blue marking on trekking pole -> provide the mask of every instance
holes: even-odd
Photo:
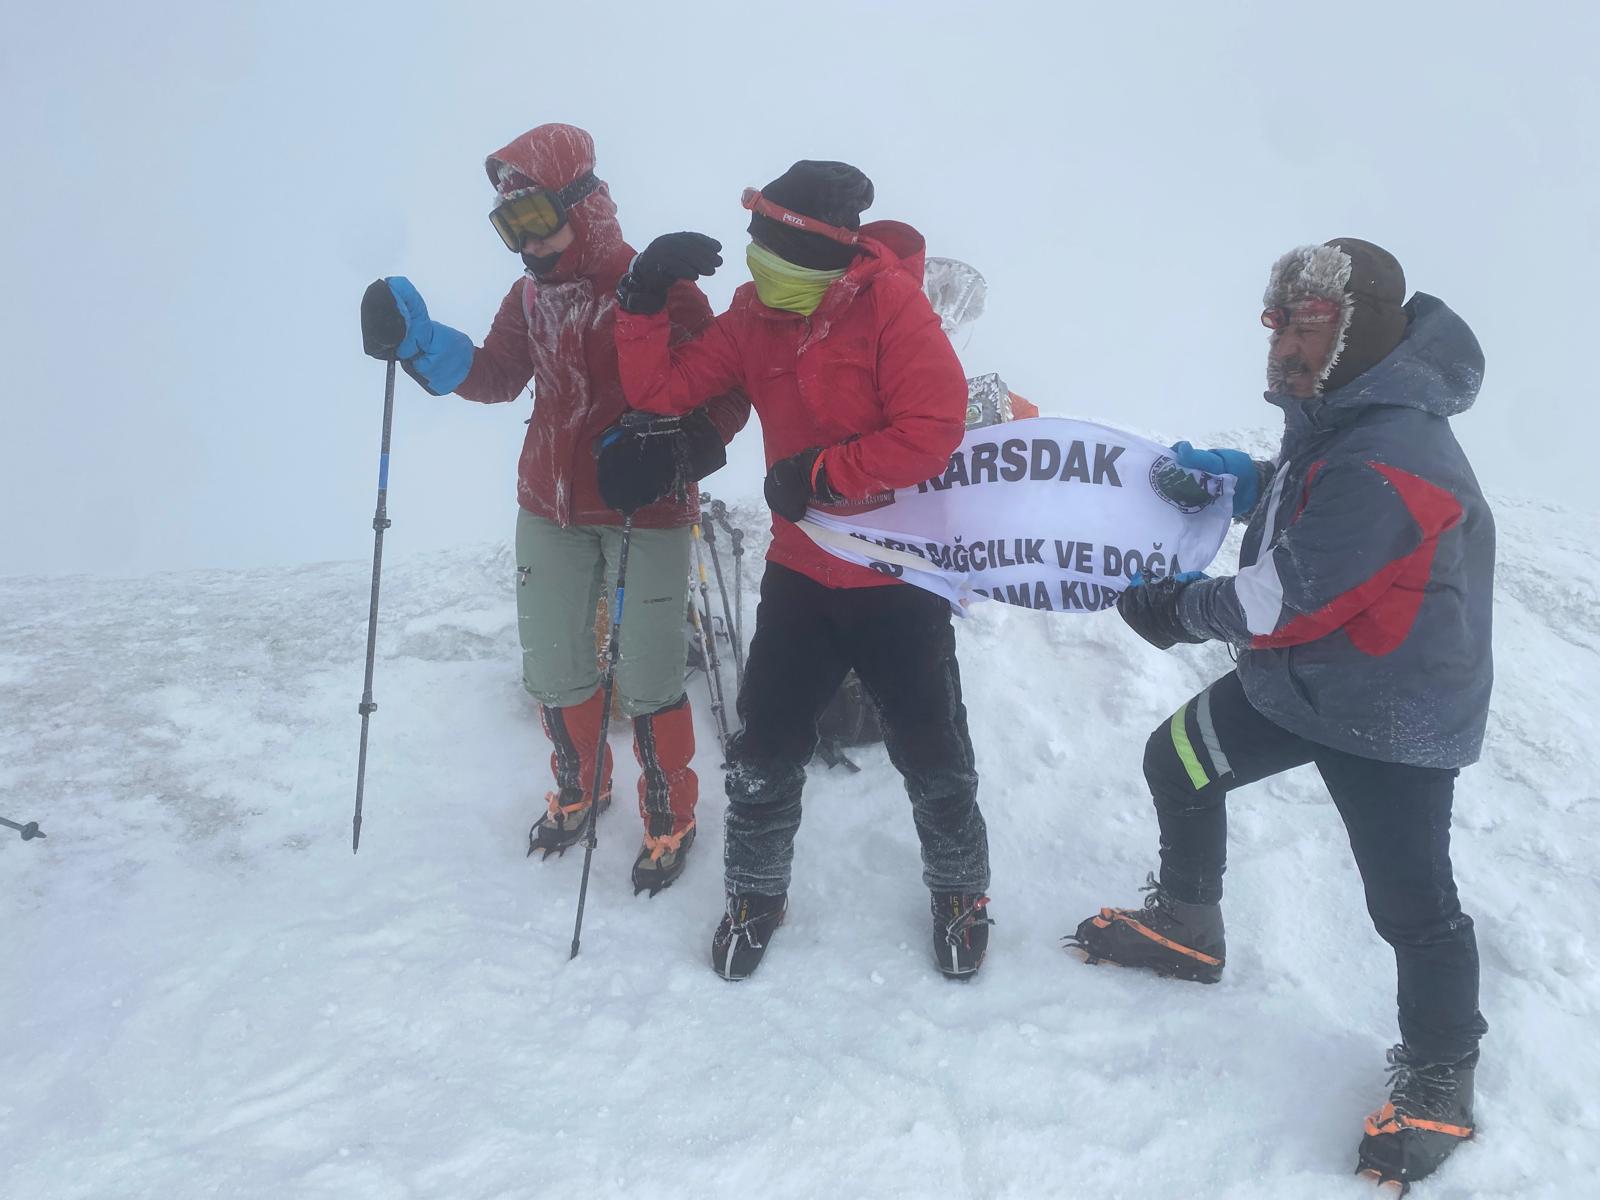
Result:
[[[616,590],[616,605],[613,620],[614,624],[621,624],[624,599],[624,588],[620,585]]]
[[[388,477],[389,465],[389,453],[383,453],[380,457],[380,462],[379,485],[380,490],[386,490]]]

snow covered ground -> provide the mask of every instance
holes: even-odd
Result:
[[[789,920],[757,978],[730,986],[707,969],[709,935],[720,910],[720,786],[703,681],[696,679],[704,835],[684,880],[654,900],[633,896],[626,880],[640,827],[628,803],[603,818],[581,957],[566,960],[581,856],[530,862],[524,840],[546,786],[542,739],[519,681],[509,555],[503,546],[408,558],[397,528],[386,576],[363,850],[348,851],[369,567],[360,563],[124,580],[0,579],[0,816],[42,822],[48,841],[0,838],[0,1193],[11,1200],[227,1197],[492,1200],[526,1197],[1371,1197],[1351,1173],[1361,1118],[1382,1097],[1383,1050],[1393,1039],[1393,961],[1368,924],[1339,821],[1310,771],[1236,794],[1232,804],[1228,975],[1212,989],[1080,965],[1057,940],[1102,903],[1130,903],[1154,858],[1155,826],[1138,768],[1146,732],[1229,663],[1217,646],[1156,654],[1116,620],[982,607],[959,633],[993,853],[994,945],[981,979],[962,987],[937,976],[907,802],[881,749],[860,753],[861,774],[813,768]],[[1417,1195],[1431,1198],[1600,1195],[1600,748],[1599,522],[1548,506],[1502,500],[1497,695],[1486,759],[1460,781],[1455,850],[1463,901],[1478,923],[1490,1033],[1479,1076],[1481,1136]],[[634,764],[619,738],[619,794],[631,795]]]

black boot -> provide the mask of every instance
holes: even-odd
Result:
[[[1388,1050],[1391,1089],[1389,1101],[1367,1118],[1359,1152],[1357,1173],[1380,1184],[1398,1184],[1402,1197],[1412,1182],[1430,1175],[1464,1141],[1473,1136],[1474,1073],[1478,1058],[1477,1050],[1456,1062],[1425,1062],[1403,1044]]]
[[[759,965],[771,936],[782,922],[786,911],[786,895],[768,896],[753,894],[728,894],[726,911],[714,934],[712,948],[712,966],[719,975],[730,981],[742,980],[752,974]]]
[[[1065,940],[1091,964],[1107,961],[1123,966],[1147,969],[1161,975],[1211,984],[1220,980],[1225,961],[1224,927],[1219,904],[1190,904],[1173,899],[1151,874],[1144,889],[1149,893],[1141,909],[1102,908],[1098,914],[1082,922],[1073,936]]]
[[[937,891],[932,893],[931,904],[934,925],[933,948],[937,965],[946,978],[968,980],[975,976],[985,957],[992,920],[987,914],[988,897],[977,893]]]

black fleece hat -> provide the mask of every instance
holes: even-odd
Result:
[[[875,194],[871,180],[858,169],[843,162],[800,160],[762,189],[763,196],[774,204],[831,225],[854,230],[861,228],[860,213],[871,206]],[[821,270],[835,270],[848,266],[857,253],[856,249],[820,235],[797,230],[757,213],[752,215],[748,230],[752,237],[779,256],[799,266]]]
[[[1391,253],[1372,243],[1354,238],[1336,238],[1324,244],[1341,250],[1350,260],[1351,270],[1344,291],[1351,301],[1352,311],[1344,333],[1342,350],[1321,385],[1324,391],[1337,390],[1389,356],[1403,339],[1408,319],[1403,308],[1407,287],[1402,267]]]

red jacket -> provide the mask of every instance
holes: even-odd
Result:
[[[921,287],[923,240],[915,230],[894,221],[864,226],[861,254],[809,317],[763,306],[752,283],[739,287],[728,310],[694,341],[674,348],[668,316],[618,313],[616,339],[623,385],[635,409],[679,414],[732,387],[742,387],[760,415],[768,465],[813,446],[825,447],[826,479],[846,500],[861,501],[886,490],[914,485],[942,471],[964,434],[967,389],[963,370]],[[825,553],[792,523],[774,514],[769,559],[832,587],[879,586],[896,581]]]
[[[595,438],[618,420],[628,406],[620,379],[614,340],[616,286],[635,253],[623,239],[607,187],[603,184],[569,212],[575,240],[550,276],[518,279],[507,294],[457,394],[483,404],[513,401],[532,378],[536,400],[518,465],[519,507],[562,525],[621,525],[623,516],[605,505],[599,496],[593,447]],[[492,181],[501,162],[548,187],[561,187],[594,168],[594,148],[587,134],[571,126],[542,126],[490,156],[487,166]],[[684,341],[711,325],[710,305],[694,285],[682,284],[673,288],[662,323],[670,342]],[[670,498],[637,511],[634,525],[644,528],[678,527],[696,520],[699,499],[692,486],[684,504]],[[705,410],[726,442],[748,419],[749,401],[722,388]]]

